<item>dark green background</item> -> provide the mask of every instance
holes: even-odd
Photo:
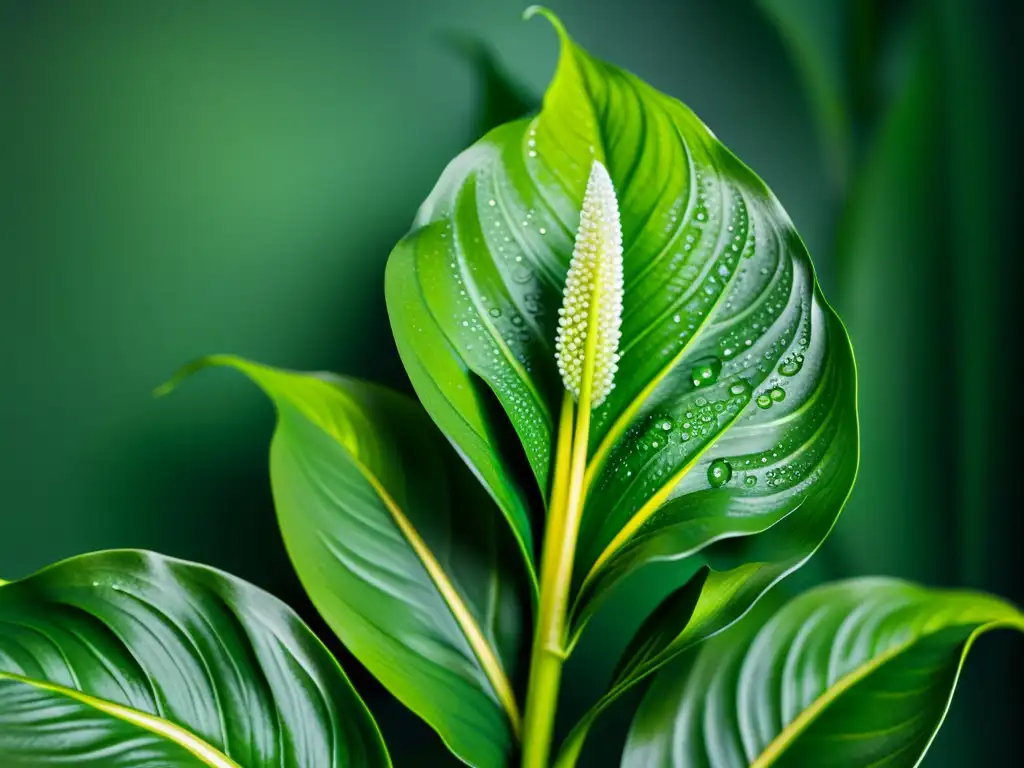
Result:
[[[386,256],[449,158],[475,138],[502,101],[488,101],[495,75],[450,38],[460,30],[487,42],[529,96],[540,94],[555,65],[555,36],[542,22],[520,23],[523,0],[487,2],[57,2],[0,0],[0,488],[0,576],[14,578],[71,554],[111,547],[145,547],[223,567],[274,591],[315,621],[282,552],[272,512],[265,462],[273,415],[261,395],[235,375],[214,372],[158,402],[149,393],[180,364],[203,353],[226,351],[297,369],[329,369],[405,386],[383,309],[382,278]],[[1016,2],[785,0],[794,18],[776,24],[755,0],[552,3],[580,43],[687,102],[775,190],[809,244],[826,291],[850,326],[861,371],[863,462],[855,494],[823,553],[788,588],[826,578],[874,572],[984,588],[1024,603],[1015,436],[1020,275],[1017,199],[1020,124],[1009,110],[1019,91],[1015,34],[1023,28]],[[1021,638],[995,637],[981,641],[928,766],[1001,765],[1016,739],[1024,696]],[[435,765],[443,753],[437,741],[345,656],[344,663],[380,720],[399,765]],[[596,686],[623,639],[611,632],[590,642],[585,673]]]

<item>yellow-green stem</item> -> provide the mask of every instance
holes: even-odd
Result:
[[[583,482],[586,466],[590,419],[590,385],[585,376],[573,431],[571,398],[567,393],[563,407],[556,453],[556,468],[542,554],[540,603],[533,647],[523,735],[523,768],[547,768],[553,732],[562,668],[565,657],[565,622],[576,546],[583,506]]]

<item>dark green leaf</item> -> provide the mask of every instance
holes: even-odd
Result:
[[[704,766],[711,768],[786,766],[917,766],[945,716],[964,658],[977,636],[993,628],[1010,627],[1024,631],[1024,616],[1012,605],[980,593],[930,590],[892,579],[867,578],[832,584],[808,592],[784,606],[765,624],[754,616],[712,640],[659,675],[636,716],[623,758],[623,767]]]
[[[539,116],[500,126],[451,163],[422,207],[411,232],[393,251],[387,269],[387,301],[400,353],[421,401],[499,501],[527,551],[531,541],[525,502],[530,481],[547,496],[551,473],[554,421],[563,393],[553,356],[556,320],[586,180],[595,158],[606,164],[617,191],[622,217],[625,287],[620,366],[614,391],[594,413],[570,640],[574,641],[601,598],[633,570],[653,560],[726,557],[728,569],[758,562],[744,573],[763,587],[803,562],[827,534],[852,484],[857,462],[854,366],[845,330],[820,294],[806,250],[778,201],[756,176],[719,143],[690,110],[628,73],[588,56],[550,15],[562,38],[561,59]],[[535,478],[516,475],[501,438],[508,422],[516,431]],[[739,615],[757,590],[735,590]],[[739,547],[739,536],[757,541]]]
[[[271,447],[270,470],[277,513],[288,553],[311,600],[346,646],[396,697],[435,728],[455,754],[474,766],[505,766],[516,740],[519,716],[512,684],[529,592],[515,576],[520,558],[507,555],[501,542],[505,529],[492,501],[446,445],[421,408],[410,399],[384,388],[342,377],[285,372],[226,356],[202,360],[184,373],[208,365],[230,365],[247,375],[273,399],[280,417]]]
[[[848,70],[852,54],[846,32],[854,7],[864,5],[859,0],[757,0],[765,13],[775,26],[793,58],[798,74],[802,80],[819,126],[830,170],[840,185],[846,185],[852,152],[852,96],[850,92]]]
[[[607,691],[573,728],[561,747],[557,764],[561,768],[575,765],[588,733],[599,716],[617,699],[684,651],[730,626],[781,576],[779,570],[756,563],[721,572],[714,571],[705,565],[685,584],[667,597],[640,627],[622,654]]]
[[[146,552],[125,550],[96,553],[73,558],[0,588],[0,759],[4,768],[37,768],[52,765],[139,768],[213,766],[217,768],[313,768],[391,765],[374,722],[335,660],[291,610],[267,593],[219,571]]]

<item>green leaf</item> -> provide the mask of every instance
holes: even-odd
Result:
[[[94,553],[64,561],[21,580],[0,585],[0,762],[6,768],[35,768],[52,765],[140,768],[195,767],[234,768],[387,766],[391,764],[372,718],[333,657],[290,609],[264,591],[222,572],[148,552],[125,550]]]
[[[617,699],[684,651],[718,633],[738,620],[748,608],[771,585],[758,576],[759,564],[754,564],[722,573],[703,566],[688,582],[664,599],[642,624],[622,654],[607,691],[578,722],[562,744],[556,765],[562,767],[575,765],[589,731],[599,716]]]
[[[965,655],[977,637],[992,628],[1009,627],[1024,631],[1024,614],[1001,600],[979,593],[927,589],[894,579],[864,578],[819,587],[789,602],[764,624],[754,616],[712,640],[659,675],[638,711],[625,750],[622,766],[706,766],[716,768],[735,766],[917,766],[945,717]]]
[[[288,553],[313,604],[352,653],[402,702],[432,726],[458,757],[475,766],[505,766],[516,741],[520,713],[512,683],[530,593],[518,576],[519,558],[503,544],[504,528],[491,500],[446,446],[417,403],[385,388],[334,375],[289,373],[224,355],[193,363],[178,378],[210,364],[236,367],[263,389],[276,405],[279,419],[271,447],[270,472],[278,518]]]
[[[819,291],[807,251],[775,196],[683,104],[656,91],[633,75],[591,57],[571,40],[554,17],[544,10],[561,37],[561,59],[539,115],[496,128],[450,164],[417,215],[413,230],[391,253],[386,278],[387,303],[400,353],[422,403],[500,503],[526,551],[533,547],[526,511],[533,481],[546,497],[551,480],[554,418],[563,395],[553,353],[558,308],[588,175],[595,158],[606,165],[616,188],[622,219],[625,289],[619,369],[611,395],[593,414],[584,513],[579,537],[570,641],[574,642],[601,599],[627,575],[650,561],[691,557],[731,569],[756,561],[748,576],[768,585],[806,560],[829,531],[852,485],[857,462],[854,364],[845,330]],[[534,476],[518,472],[504,436],[511,424]]]

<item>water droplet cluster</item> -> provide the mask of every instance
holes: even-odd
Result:
[[[567,276],[559,315],[555,359],[565,387],[579,399],[588,349],[592,356],[593,375],[590,407],[599,407],[614,387],[614,375],[617,370],[623,295],[622,240],[618,206],[612,182],[604,165],[594,160],[583,202],[575,245]],[[592,332],[595,338],[587,339]]]

